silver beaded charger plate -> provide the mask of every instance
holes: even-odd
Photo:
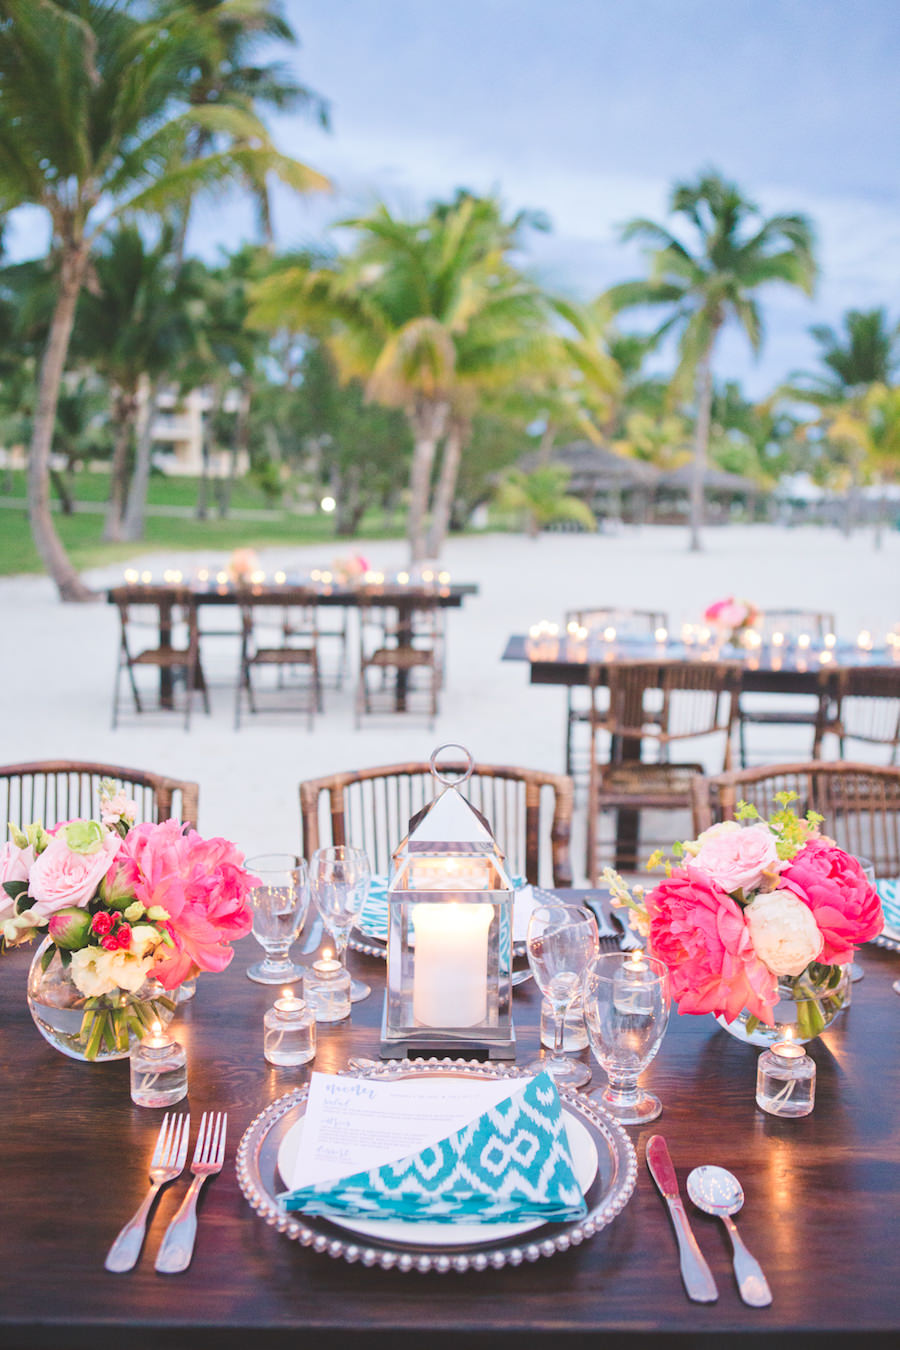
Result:
[[[586,1131],[597,1155],[596,1172],[585,1193],[589,1213],[578,1221],[540,1224],[525,1233],[501,1237],[490,1223],[479,1226],[484,1233],[482,1240],[457,1243],[420,1241],[416,1236],[416,1224],[392,1225],[391,1237],[360,1236],[323,1217],[283,1212],[275,1196],[283,1187],[278,1170],[278,1154],[285,1138],[305,1113],[308,1088],[304,1086],[283,1096],[260,1113],[243,1134],[236,1156],[237,1180],[249,1204],[266,1223],[307,1248],[350,1262],[408,1272],[464,1272],[532,1262],[578,1245],[610,1223],[621,1212],[635,1188],[637,1169],[635,1150],[623,1127],[590,1099],[564,1087],[559,1093],[566,1115]],[[425,1061],[404,1060],[385,1063],[351,1059],[348,1072],[356,1076],[393,1080],[432,1076],[516,1079],[531,1076],[527,1070],[510,1066],[433,1059]]]
[[[883,931],[871,939],[872,944],[896,953],[900,953],[900,930],[886,922]]]

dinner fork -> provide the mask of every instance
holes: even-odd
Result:
[[[196,1205],[200,1190],[206,1177],[221,1172],[224,1159],[227,1122],[227,1114],[203,1112],[191,1167],[193,1178],[187,1193],[164,1235],[155,1263],[155,1269],[162,1273],[179,1273],[187,1269],[192,1258],[197,1229]]]
[[[178,1177],[185,1167],[190,1127],[190,1114],[185,1112],[171,1117],[167,1112],[161,1124],[152,1156],[149,1173],[152,1184],[144,1200],[132,1219],[120,1232],[111,1247],[105,1261],[105,1267],[109,1272],[120,1273],[133,1269],[138,1259],[143,1244],[149,1212],[155,1198],[162,1186]]]

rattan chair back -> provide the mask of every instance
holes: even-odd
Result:
[[[171,818],[197,826],[199,788],[197,783],[116,765],[88,762],[55,760],[0,766],[0,819],[20,826],[38,820],[48,827],[76,817],[98,817],[100,781],[105,778],[113,779],[137,805],[136,823],[161,821]]]

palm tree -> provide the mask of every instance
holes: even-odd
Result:
[[[58,397],[79,295],[89,271],[91,254],[105,233],[127,212],[168,210],[203,188],[243,179],[247,173],[273,172],[299,191],[323,186],[324,179],[276,150],[261,123],[247,111],[229,106],[188,108],[185,97],[193,64],[209,49],[210,31],[196,14],[179,11],[143,22],[114,0],[0,0],[0,214],[30,203],[49,212],[58,280],[53,316],[42,358],[29,461],[29,511],[36,548],[65,600],[92,597],[70,563],[50,516],[48,467]],[[224,137],[226,144],[191,162],[184,158],[190,135],[200,125]]]
[[[696,182],[675,184],[670,200],[670,212],[685,221],[692,236],[687,244],[666,227],[646,219],[634,219],[624,227],[623,240],[642,239],[652,247],[650,279],[623,283],[607,293],[616,308],[661,304],[670,311],[658,335],[675,332],[679,334],[679,361],[673,382],[673,392],[680,397],[693,385],[696,403],[693,469],[691,491],[690,549],[695,552],[702,547],[700,534],[713,386],[712,365],[717,339],[728,321],[740,326],[755,352],[760,348],[764,331],[756,293],[770,282],[781,282],[811,293],[816,274],[813,229],[806,217],[794,214],[763,218],[756,206],[716,172],[705,172]]]
[[[837,402],[861,392],[874,384],[888,385],[900,366],[900,324],[891,325],[883,307],[867,311],[849,310],[842,316],[843,331],[839,332],[827,325],[813,325],[809,331],[819,347],[818,358],[825,368],[822,372],[799,373],[792,378],[792,392],[813,402]]]
[[[569,469],[560,465],[544,464],[526,473],[520,470],[511,470],[497,491],[498,504],[502,509],[524,513],[527,524],[527,531],[530,537],[537,538],[544,527],[555,522],[570,521],[592,531],[597,525],[590,508],[580,499],[566,493],[565,489],[571,475]]]
[[[425,527],[435,460],[440,440],[452,430],[450,465],[441,487],[441,516],[452,499],[453,460],[458,460],[478,388],[508,379],[510,368],[533,358],[532,331],[539,305],[535,287],[515,274],[507,259],[526,216],[505,221],[497,201],[460,192],[452,203],[433,207],[424,221],[404,221],[381,205],[371,215],[345,223],[357,231],[358,243],[351,256],[278,270],[258,286],[250,321],[273,328],[314,326],[324,333],[342,378],[363,380],[370,399],[405,410],[413,437],[408,524],[411,559],[415,564],[427,555]]]

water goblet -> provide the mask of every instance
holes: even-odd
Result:
[[[537,985],[552,1007],[554,1019],[554,1046],[551,1053],[527,1066],[532,1072],[549,1072],[557,1084],[580,1087],[589,1081],[591,1074],[588,1066],[563,1054],[566,1017],[581,986],[583,974],[600,947],[596,922],[590,911],[577,906],[551,903],[535,907],[530,917],[526,942],[529,964]]]
[[[310,863],[310,886],[313,900],[325,926],[334,941],[337,959],[346,967],[346,949],[350,933],[360,914],[367,898],[371,876],[369,860],[364,850],[344,845],[335,845],[315,850]],[[358,1002],[369,996],[371,989],[364,982],[351,978],[350,1002]]]
[[[591,963],[585,975],[583,1000],[588,1036],[594,1056],[607,1074],[608,1086],[589,1095],[623,1124],[638,1124],[653,1120],[661,1114],[662,1106],[657,1097],[638,1087],[637,1078],[657,1053],[668,1022],[670,1003],[667,969],[662,962],[641,952],[615,952],[598,955]]]
[[[289,959],[289,949],[304,925],[309,903],[309,886],[307,866],[304,860],[291,854],[271,854],[248,859],[245,865],[248,871],[259,878],[259,885],[251,890],[249,900],[252,911],[252,933],[266,953],[264,960],[249,966],[246,976],[254,981],[266,985],[289,984],[302,978],[304,970]]]

